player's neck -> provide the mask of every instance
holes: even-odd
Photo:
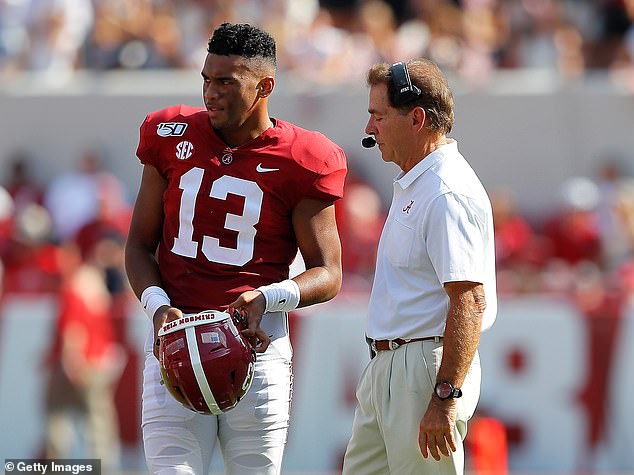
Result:
[[[240,126],[231,130],[216,130],[217,135],[231,148],[235,148],[251,141],[258,137],[267,130],[274,126],[268,114],[257,117],[252,116],[248,119]]]

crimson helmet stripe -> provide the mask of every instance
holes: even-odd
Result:
[[[191,326],[185,329],[188,350],[193,371],[200,390],[207,405],[212,414],[217,415],[221,414],[222,412],[215,399],[206,377],[202,364],[196,339],[196,332],[195,327]]]

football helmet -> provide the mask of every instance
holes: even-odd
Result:
[[[245,325],[238,312],[205,311],[197,314],[187,315],[177,320],[165,324],[159,331],[159,363],[163,382],[173,397],[186,407],[198,413],[218,415],[233,408],[249,390],[252,382],[256,357],[254,349],[240,331]]]

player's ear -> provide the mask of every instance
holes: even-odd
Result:
[[[272,92],[274,88],[275,82],[274,77],[268,76],[260,80],[257,87],[258,91],[258,98],[265,98],[269,96]]]

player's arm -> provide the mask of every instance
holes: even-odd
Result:
[[[257,352],[264,352],[270,343],[270,338],[260,329],[261,317],[265,311],[290,310],[329,300],[337,294],[341,286],[342,277],[341,258],[341,247],[335,219],[335,211],[333,203],[310,199],[304,199],[293,210],[292,221],[298,245],[306,266],[306,271],[293,279],[245,292],[229,305],[238,309],[248,318],[248,328],[242,332],[251,342]]]
[[[464,282],[447,282],[444,287],[449,297],[449,306],[443,342],[443,355],[436,382],[448,382],[457,388],[461,388],[476,352],[480,338],[482,319],[486,305],[483,285],[479,283]],[[449,450],[456,451],[454,435],[457,399],[441,400],[433,394],[426,412],[420,423],[419,442],[422,454],[426,458],[430,455],[438,461],[441,455],[449,456]]]
[[[141,301],[145,290],[151,288],[162,288],[158,264],[156,258],[156,251],[163,227],[163,195],[167,186],[166,181],[153,166],[145,165],[143,171],[141,182],[134,209],[125,250],[125,267],[129,282],[134,292]],[[159,307],[152,311],[155,336],[155,341],[159,329],[166,321],[178,318],[183,315],[179,311],[166,304]],[[148,308],[154,308],[149,301]]]
[[[335,208],[333,203],[310,199],[303,199],[294,208],[292,221],[296,239],[306,267],[305,271],[292,279],[259,288],[245,293],[231,305],[242,308],[248,303],[252,309],[261,310],[260,314],[266,311],[289,310],[331,300],[340,290],[342,278],[341,247],[335,219]]]
[[[150,286],[161,286],[161,282],[158,265],[155,255],[162,230],[163,222],[163,196],[166,186],[166,181],[153,166],[145,165],[143,169],[142,179],[134,208],[128,237],[125,249],[125,268],[131,287],[139,299],[143,291]]]
[[[342,279],[341,246],[335,218],[335,207],[333,203],[304,198],[296,207],[293,214],[293,224],[300,252],[305,262],[306,270],[293,279],[298,284],[300,291],[300,299],[298,307],[303,307],[327,301],[336,296],[341,287]]]

